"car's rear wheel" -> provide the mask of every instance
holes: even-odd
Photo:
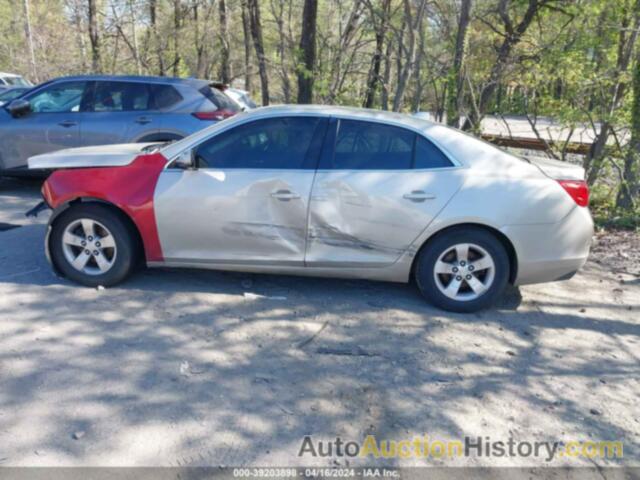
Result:
[[[57,218],[52,227],[50,248],[52,260],[60,271],[67,277],[81,284],[94,287],[99,286],[112,286],[124,280],[135,268],[137,257],[137,251],[135,238],[127,224],[120,214],[109,208],[98,204],[80,204],[71,207]]]
[[[480,228],[471,227],[469,228],[456,228],[439,235],[427,244],[420,254],[416,265],[415,276],[418,287],[429,302],[442,309],[457,312],[473,312],[491,306],[503,292],[509,277],[509,258],[504,246],[493,234]]]

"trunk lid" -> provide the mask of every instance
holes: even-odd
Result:
[[[579,165],[544,157],[532,156],[524,156],[524,158],[539,169],[543,173],[549,177],[556,180],[584,180],[585,176],[585,170]]]

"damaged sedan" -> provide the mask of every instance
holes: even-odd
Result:
[[[142,261],[149,267],[185,267],[254,272],[327,276],[415,283],[427,300],[440,308],[461,312],[477,311],[494,303],[509,282],[516,285],[568,279],[586,262],[593,230],[583,169],[563,162],[524,160],[457,130],[406,115],[370,110],[320,106],[281,106],[256,109],[221,122],[172,144],[117,145],[66,150],[30,158],[30,169],[56,169],[43,186],[44,202],[53,210],[45,245],[55,271],[85,286],[112,286],[126,279]]]

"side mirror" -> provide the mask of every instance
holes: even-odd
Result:
[[[31,110],[31,105],[29,101],[25,99],[15,99],[8,104],[6,108],[12,116],[16,118],[28,114]]]
[[[194,149],[188,149],[179,154],[173,161],[173,167],[180,169],[187,170],[194,169],[196,168],[195,155]]]

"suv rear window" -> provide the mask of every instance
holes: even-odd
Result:
[[[155,109],[164,109],[173,106],[182,100],[182,96],[176,91],[176,89],[169,85],[152,85],[152,91]]]
[[[198,91],[205,96],[209,100],[219,109],[235,112],[239,112],[239,107],[228,97],[224,93],[213,87],[205,86]]]

